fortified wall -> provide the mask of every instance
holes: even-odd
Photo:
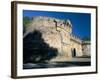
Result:
[[[82,39],[81,41],[79,38],[72,34],[72,25],[70,21],[71,20],[63,20],[50,17],[40,16],[36,16],[38,17],[33,17],[33,18],[29,25],[27,26],[25,30],[27,31],[25,32],[24,37],[27,35],[29,35],[27,34],[36,30],[40,31],[42,33],[42,37],[47,44],[49,44],[49,46],[57,49],[58,51],[58,56],[55,58],[51,60],[53,61],[64,61],[72,59],[72,57],[81,56],[83,56],[83,53],[86,54],[90,51],[85,49],[85,44],[82,43]],[[83,49],[84,47],[84,51],[82,51]],[[85,52],[88,51],[87,53]]]

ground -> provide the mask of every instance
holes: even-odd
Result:
[[[58,68],[63,67],[69,67],[82,66],[90,66],[91,64],[91,58],[89,57],[85,58],[81,57],[83,58],[77,57],[79,58],[72,58],[72,60],[68,61],[62,61],[56,62],[42,63],[28,63],[23,65],[23,69],[30,69],[43,68],[55,68],[60,67]]]

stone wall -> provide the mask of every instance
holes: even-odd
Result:
[[[54,18],[42,16],[36,16],[38,17],[33,17],[33,19],[30,24],[26,27],[26,31],[24,35],[24,37],[30,33],[30,32],[34,32],[34,30],[37,30],[41,32],[42,33],[42,37],[47,44],[51,47],[56,48],[58,51],[58,56],[50,61],[64,61],[69,60],[73,57],[77,56],[81,56],[83,55],[82,50],[82,48],[84,48],[84,54],[88,54],[86,52],[85,46],[87,46],[83,44],[83,46],[82,45],[82,41],[78,38],[72,35],[72,25],[70,21],[71,20],[62,20]]]
[[[83,55],[86,56],[91,56],[91,46],[90,41],[83,41],[82,46]]]

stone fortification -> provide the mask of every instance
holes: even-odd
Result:
[[[75,56],[81,56],[83,55],[82,48],[82,40],[81,40],[77,37],[73,35],[72,34],[72,25],[70,21],[71,20],[62,20],[50,17],[40,16],[36,16],[38,17],[33,17],[31,22],[28,25],[25,30],[27,31],[24,33],[24,37],[30,33],[35,31],[36,30],[40,31],[42,33],[42,37],[47,44],[49,44],[49,46],[57,49],[58,51],[58,56],[54,59],[51,60],[54,61],[65,61],[70,59]]]

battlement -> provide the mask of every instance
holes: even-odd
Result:
[[[82,44],[91,44],[91,42],[89,41],[82,41]]]
[[[64,20],[51,17],[41,16],[36,16],[32,18],[34,22],[35,22],[39,25],[40,24],[42,26],[51,27],[49,26],[54,27],[59,27],[65,29],[65,30],[68,29],[69,26],[69,28],[73,26],[72,25],[70,21],[71,20]]]
[[[78,37],[75,35],[71,34],[70,37],[71,39],[79,43],[82,43],[82,40]]]
[[[71,32],[72,32],[72,24],[71,24],[71,21],[67,19],[67,20],[58,19],[53,17],[47,17],[47,16],[36,16],[32,18],[32,24],[31,25],[33,24],[33,26],[35,27],[35,26],[38,26],[36,28],[38,28],[39,27],[39,28],[48,27],[47,29],[51,28],[53,30],[53,28],[56,29],[60,31],[63,29],[64,31],[69,32],[70,38],[71,39],[79,43],[82,43],[82,40],[80,38],[72,34]],[[40,27],[39,26],[40,26]]]

